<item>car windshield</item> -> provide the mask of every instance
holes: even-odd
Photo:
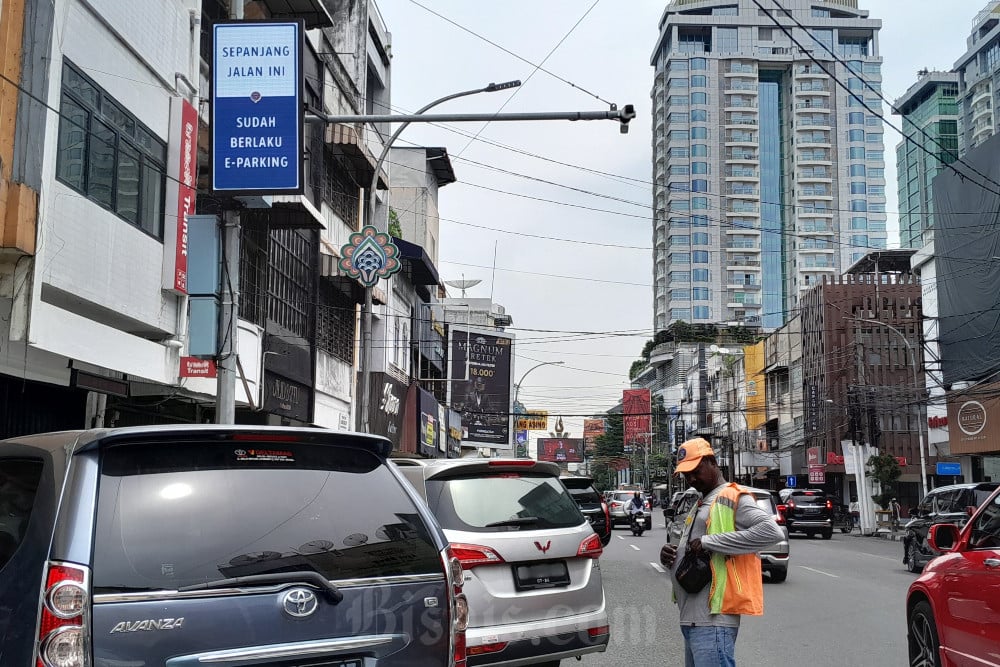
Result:
[[[289,443],[157,443],[155,448],[139,445],[111,447],[102,454],[93,572],[95,591],[177,588],[230,577],[277,572],[312,571],[332,580],[428,573],[440,570],[440,556],[431,536],[401,484],[375,455],[359,449]]]
[[[516,472],[427,479],[427,503],[443,528],[457,530],[479,532],[562,528],[580,525],[585,521],[575,502],[556,477]]]

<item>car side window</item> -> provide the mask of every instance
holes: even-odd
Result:
[[[17,550],[25,536],[32,511],[44,464],[37,460],[15,459],[0,460],[0,570],[4,567]]]
[[[954,497],[954,493],[948,492],[943,492],[934,496],[932,512],[935,514],[947,513],[951,511],[952,501]]]
[[[1000,496],[997,496],[978,516],[971,530],[969,542],[970,548],[978,550],[985,549],[995,550],[1000,548]]]

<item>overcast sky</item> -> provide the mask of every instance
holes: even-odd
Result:
[[[392,107],[410,112],[445,94],[512,79],[525,81],[519,90],[473,96],[444,104],[436,111],[461,112],[507,112],[605,110],[608,102],[635,105],[638,116],[625,136],[612,121],[452,124],[449,129],[413,123],[398,142],[448,148],[458,180],[440,191],[441,229],[439,271],[444,279],[483,279],[468,296],[491,297],[512,315],[517,338],[515,380],[540,361],[564,361],[564,366],[541,366],[526,378],[519,397],[526,407],[574,416],[601,412],[615,404],[628,384],[628,368],[652,333],[651,242],[651,55],[665,3],[661,0],[377,0],[392,37]],[[861,0],[861,5],[884,24],[880,34],[884,94],[891,100],[903,94],[923,68],[948,70],[964,51],[973,18],[987,0]],[[891,245],[897,245],[895,147],[901,137],[886,127],[887,191]],[[566,417],[566,429],[582,436],[582,419]],[[523,61],[541,65],[550,75]]]

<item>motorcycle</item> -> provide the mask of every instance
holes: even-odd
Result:
[[[854,518],[846,507],[835,505],[833,517],[833,526],[840,529],[841,532],[845,534],[852,532],[854,527]]]
[[[637,512],[630,515],[630,526],[633,536],[641,536],[644,531],[646,530],[649,525],[649,519],[645,512]]]

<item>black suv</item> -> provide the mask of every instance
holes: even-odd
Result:
[[[225,665],[237,667],[252,665],[464,665],[467,605],[461,592],[462,574],[442,532],[412,488],[386,460],[391,444],[381,437],[314,429],[193,425],[53,433],[0,440],[0,662],[5,666]]]
[[[995,482],[954,484],[931,490],[910,513],[911,519],[905,526],[903,563],[909,571],[914,573],[922,571],[924,565],[939,554],[931,549],[926,541],[930,526],[940,523],[949,523],[962,527],[972,514],[991,494],[1000,484]]]
[[[609,510],[600,493],[594,488],[592,478],[583,476],[566,475],[559,477],[577,504],[580,510],[600,538],[603,545],[607,546],[611,539],[612,529]]]
[[[781,492],[784,497],[784,515],[789,533],[805,533],[809,538],[820,533],[825,540],[832,539],[833,530],[833,504],[823,489],[792,489],[790,493]]]

